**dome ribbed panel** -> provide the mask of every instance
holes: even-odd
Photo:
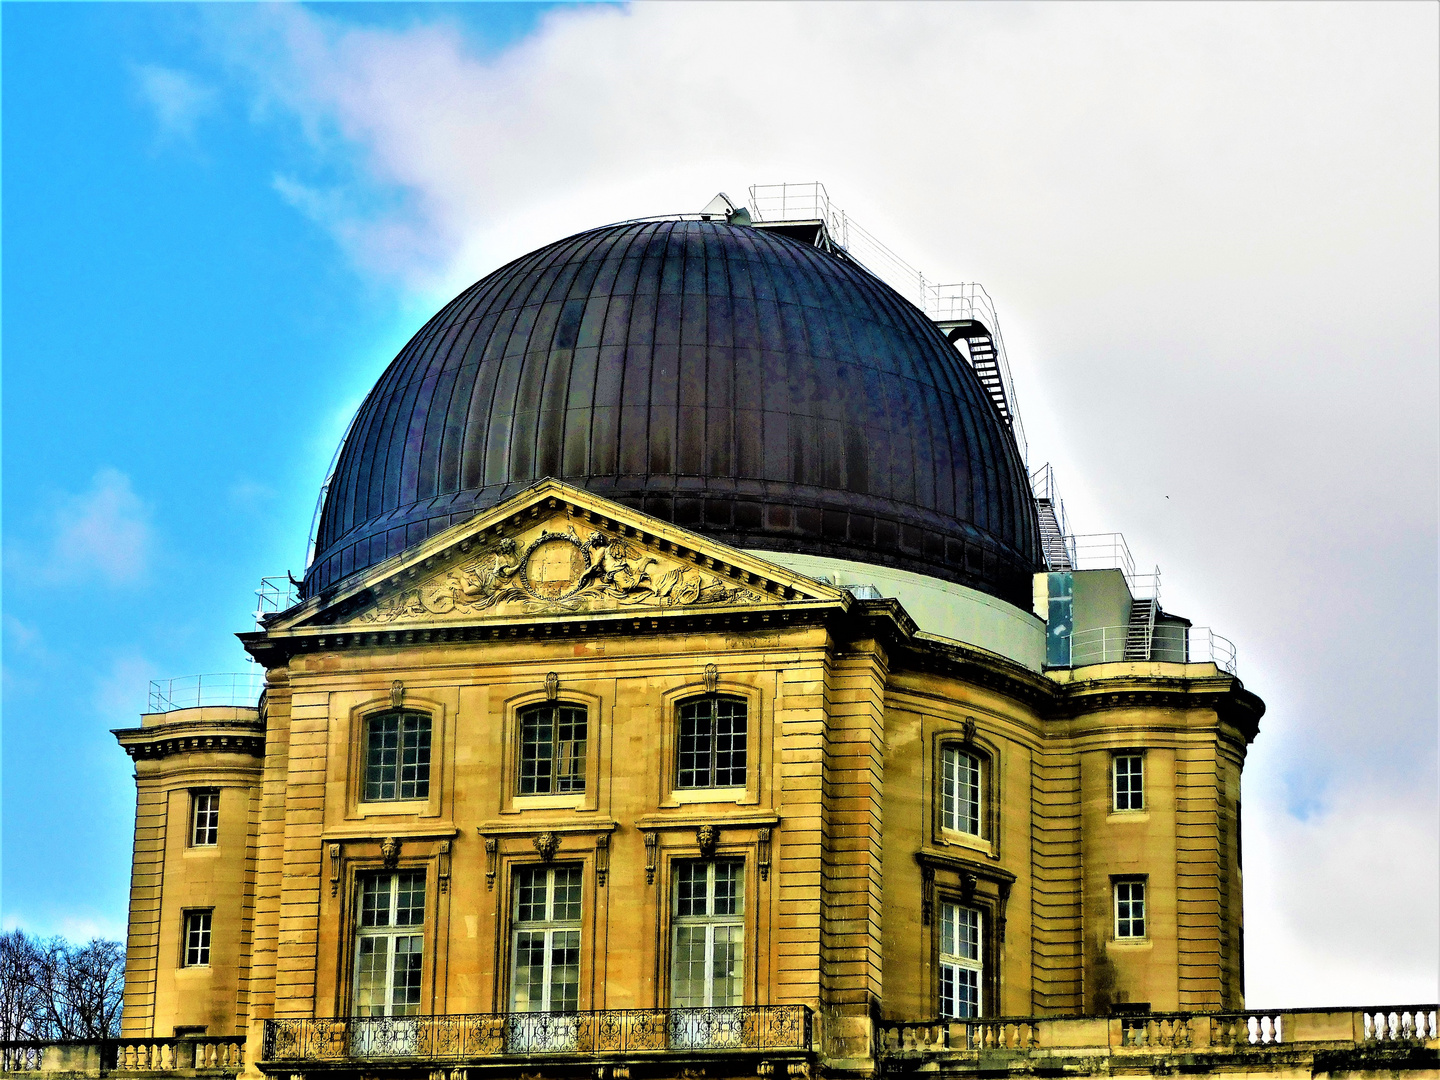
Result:
[[[361,407],[326,497],[305,593],[313,595],[550,475],[737,547],[813,553],[906,569],[976,587],[1028,609],[1031,573],[1041,564],[1034,508],[1016,445],[972,371],[925,316],[876,278],[844,259],[763,230],[710,222],[665,221],[611,226],[567,238],[504,266],[453,300],[404,347]]]

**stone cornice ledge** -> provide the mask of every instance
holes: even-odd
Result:
[[[780,816],[772,811],[762,811],[746,810],[728,813],[723,810],[716,810],[700,813],[688,806],[673,813],[662,813],[648,814],[635,820],[635,827],[642,831],[692,830],[708,824],[717,828],[734,829],[776,827],[780,822]]]
[[[559,821],[526,817],[521,820],[492,820],[483,822],[477,826],[477,832],[483,836],[526,836],[547,832],[563,835],[608,834],[619,828],[619,823],[611,819],[600,818],[589,820],[564,819]]]

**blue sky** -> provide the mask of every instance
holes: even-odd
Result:
[[[1243,678],[1270,706],[1246,770],[1247,935],[1251,1001],[1285,1005],[1434,996],[1437,943],[1436,659],[1437,251],[1437,9],[1432,5],[321,5],[4,5],[3,29],[3,920],[44,932],[121,934],[127,898],[134,783],[108,729],[135,724],[150,678],[242,668],[239,645],[261,575],[301,571],[315,494],[350,413],[407,336],[459,288],[518,254],[581,228],[634,216],[699,208],[720,188],[742,199],[750,182],[821,179],[851,216],[935,279],[984,282],[1001,313],[1034,463],[1051,460],[1080,531],[1124,530],[1140,562],[1164,565],[1167,605],[1237,641]]]

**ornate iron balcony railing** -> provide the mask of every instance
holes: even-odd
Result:
[[[402,1017],[300,1018],[266,1021],[263,1049],[263,1061],[366,1060],[413,1059],[455,1061],[486,1058],[699,1052],[807,1051],[811,1044],[811,1010],[802,1004],[716,1008],[471,1014]]]

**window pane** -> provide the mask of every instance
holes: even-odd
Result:
[[[1145,913],[1144,882],[1120,882],[1115,885],[1116,923],[1116,938],[1143,938],[1146,932],[1145,925]]]
[[[712,912],[715,916],[728,915],[737,915],[743,913],[743,863],[737,861],[714,863],[714,888]]]
[[[581,917],[581,901],[582,897],[581,872],[579,866],[554,869],[554,900],[551,918],[555,921],[578,921]]]
[[[678,1008],[701,1007],[705,1006],[707,928],[703,925],[676,925],[672,955],[672,1006]]]
[[[942,827],[973,835],[980,836],[981,814],[981,767],[979,758],[952,746],[945,746],[941,755],[941,821]]]
[[[369,720],[366,763],[365,800],[383,800],[396,798],[396,779],[398,759],[399,716],[380,716]]]
[[[210,960],[211,912],[191,912],[186,915],[185,924],[185,957],[184,966],[208,966]]]
[[[361,879],[360,912],[360,927],[384,927],[390,925],[391,901],[391,885],[392,879],[390,875],[367,875]]]
[[[219,792],[195,792],[193,796],[192,846],[214,846],[218,840],[218,818]]]
[[[747,725],[746,702],[732,698],[720,698],[715,703],[715,773],[714,786],[743,786],[746,781],[746,731]]]
[[[427,799],[429,794],[430,752],[430,722],[428,716],[413,713],[404,715],[402,719],[402,748],[398,799]]]
[[[981,984],[984,967],[982,956],[982,916],[979,910],[947,902],[940,905],[940,961],[939,1012],[943,1017],[974,1017],[981,1015]]]
[[[711,699],[699,699],[681,704],[678,738],[678,786],[682,788],[706,787],[712,784],[712,765],[713,735],[711,723]]]
[[[551,960],[551,980],[548,1006],[550,1011],[576,1011],[578,1004],[580,935],[578,930],[559,931],[552,931]]]
[[[520,794],[550,794],[554,755],[553,738],[553,709],[549,706],[536,706],[520,712],[520,741],[521,751],[519,781]]]
[[[391,999],[391,1015],[413,1015],[419,1011],[423,939],[419,934],[394,938],[394,969]]]
[[[676,898],[675,915],[680,916],[694,916],[706,914],[707,873],[705,864],[698,862],[683,862],[676,867],[676,877],[675,894]]]
[[[557,709],[556,738],[557,753],[556,758],[555,790],[559,792],[584,792],[586,743],[587,737],[587,711],[580,707],[561,707]]]
[[[386,984],[390,938],[385,936],[361,937],[358,943],[358,952],[355,1002],[357,1016],[385,1016],[387,999]]]
[[[512,986],[512,1010],[519,1012],[540,1011],[544,1006],[544,973],[546,946],[544,931],[521,931],[515,934]]]
[[[1125,755],[1114,758],[1114,809],[1119,810],[1143,810],[1143,789],[1142,758],[1137,755]]]
[[[424,924],[425,890],[425,876],[423,872],[413,872],[396,875],[397,889],[394,926],[412,926]]]
[[[741,1004],[743,1000],[743,927],[738,925],[716,925],[714,929],[712,998],[709,1004],[716,1007]]]
[[[528,867],[521,869],[517,876],[516,899],[516,920],[522,922],[542,922],[547,920],[547,891],[548,871],[543,868]]]

